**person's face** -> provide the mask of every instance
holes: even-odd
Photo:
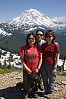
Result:
[[[30,35],[28,38],[28,42],[30,46],[33,46],[35,42],[35,37],[32,36],[34,35]]]
[[[37,39],[37,40],[41,40],[43,37],[43,33],[40,31],[38,31],[36,35]]]
[[[52,35],[48,35],[45,37],[47,42],[52,42],[53,38],[53,36]]]

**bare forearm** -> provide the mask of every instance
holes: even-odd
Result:
[[[55,66],[57,67],[59,59],[59,53],[56,54]]]
[[[40,57],[38,67],[35,71],[37,73],[38,73],[41,67],[42,63],[42,55],[40,55],[39,59]]]
[[[38,68],[41,68],[42,62],[42,54],[40,57]]]
[[[24,67],[28,73],[32,73],[32,72],[28,67],[25,62],[23,57],[21,57],[21,61]]]

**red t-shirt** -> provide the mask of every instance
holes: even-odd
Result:
[[[24,60],[26,64],[28,67],[29,68],[33,71],[36,71],[34,70],[38,67],[39,59],[39,55],[42,55],[42,49],[39,45],[30,47],[31,46],[26,45],[22,47],[21,46],[20,52],[20,56],[24,56]],[[23,69],[25,70],[24,66]]]
[[[60,53],[60,49],[58,45],[59,44],[48,44],[44,43],[42,46],[43,56],[44,54],[43,61],[44,64],[53,65],[55,64],[55,55],[56,53]]]

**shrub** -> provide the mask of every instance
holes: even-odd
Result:
[[[57,73],[57,75],[64,76],[66,76],[66,72],[61,72]]]

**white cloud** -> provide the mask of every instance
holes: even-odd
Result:
[[[54,17],[52,20],[56,22],[61,21],[66,21],[66,17]]]

